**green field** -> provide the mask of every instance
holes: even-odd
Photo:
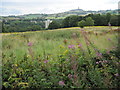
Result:
[[[114,52],[117,52],[116,48],[118,45],[118,38],[117,27],[98,26],[98,27],[92,26],[94,27],[85,27],[84,30],[81,29],[77,27],[73,28],[67,28],[52,30],[30,32],[16,33],[8,33],[2,34],[2,49],[3,77],[3,86],[7,88],[9,87],[12,88],[50,88],[50,87],[57,88],[65,87],[68,88],[73,88],[77,87],[82,88],[95,87],[102,88],[109,87],[113,88],[114,87],[119,87],[120,83],[118,83],[120,79],[120,77],[117,77],[118,73],[118,67],[120,66],[115,63],[120,63],[119,58],[120,57],[115,56]],[[110,63],[101,63],[100,65],[100,61],[103,62],[105,61]]]

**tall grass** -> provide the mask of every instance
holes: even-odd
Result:
[[[3,71],[3,86],[7,88],[7,87],[16,88],[28,88],[32,87],[37,88],[48,88],[52,87],[56,88],[61,87],[68,87],[72,88],[77,87],[81,88],[96,87],[100,87],[98,88],[105,87],[118,87],[120,83],[117,83],[117,79],[119,81],[120,78],[118,76],[119,59],[118,54],[115,54],[114,50],[115,50],[118,43],[117,41],[118,35],[114,30],[117,27],[112,27],[113,31],[107,27],[88,27],[83,30],[82,32],[80,28],[63,29],[48,31],[33,32],[25,33],[20,33],[8,35],[3,35],[2,43]]]

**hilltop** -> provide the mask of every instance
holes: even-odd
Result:
[[[3,18],[4,18],[8,19],[6,18],[13,19],[29,19],[38,18],[51,19],[63,19],[68,16],[71,15],[79,15],[84,16],[92,13],[95,14],[99,14],[97,13],[104,14],[109,13],[114,14],[118,14],[118,9],[114,10],[105,10],[93,11],[91,10],[87,11],[80,9],[75,9],[71,10],[59,13],[49,14],[30,14],[15,16],[5,16],[7,17],[3,16]]]

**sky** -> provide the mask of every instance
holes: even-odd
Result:
[[[79,6],[80,9],[87,10],[96,10],[94,11],[103,10],[108,10],[112,9],[110,10],[118,9],[118,3],[120,0],[0,0],[0,16],[3,15],[1,16],[15,15],[32,14],[42,14],[46,13],[47,14],[58,13],[68,11],[74,9],[78,9]]]

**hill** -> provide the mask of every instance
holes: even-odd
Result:
[[[106,10],[92,11],[91,10],[87,11],[80,9],[75,9],[71,10],[59,13],[49,14],[29,14],[16,16],[12,16],[4,17],[5,18],[12,18],[10,17],[15,18],[20,18],[29,19],[38,18],[51,19],[62,19],[70,15],[80,15],[85,16],[85,15],[93,13],[94,14],[99,14],[97,13],[104,14],[109,13],[114,14],[118,14],[118,9],[114,10]]]
[[[80,9],[74,9],[72,10],[60,13],[50,14],[33,14],[23,15],[19,17],[30,18],[38,18],[42,17],[50,19],[56,18],[57,19],[63,18],[70,15],[86,15],[91,13],[96,14],[100,13],[101,14],[111,13],[112,14],[118,14],[118,10],[117,9],[115,10],[106,10],[92,11],[87,11]]]

